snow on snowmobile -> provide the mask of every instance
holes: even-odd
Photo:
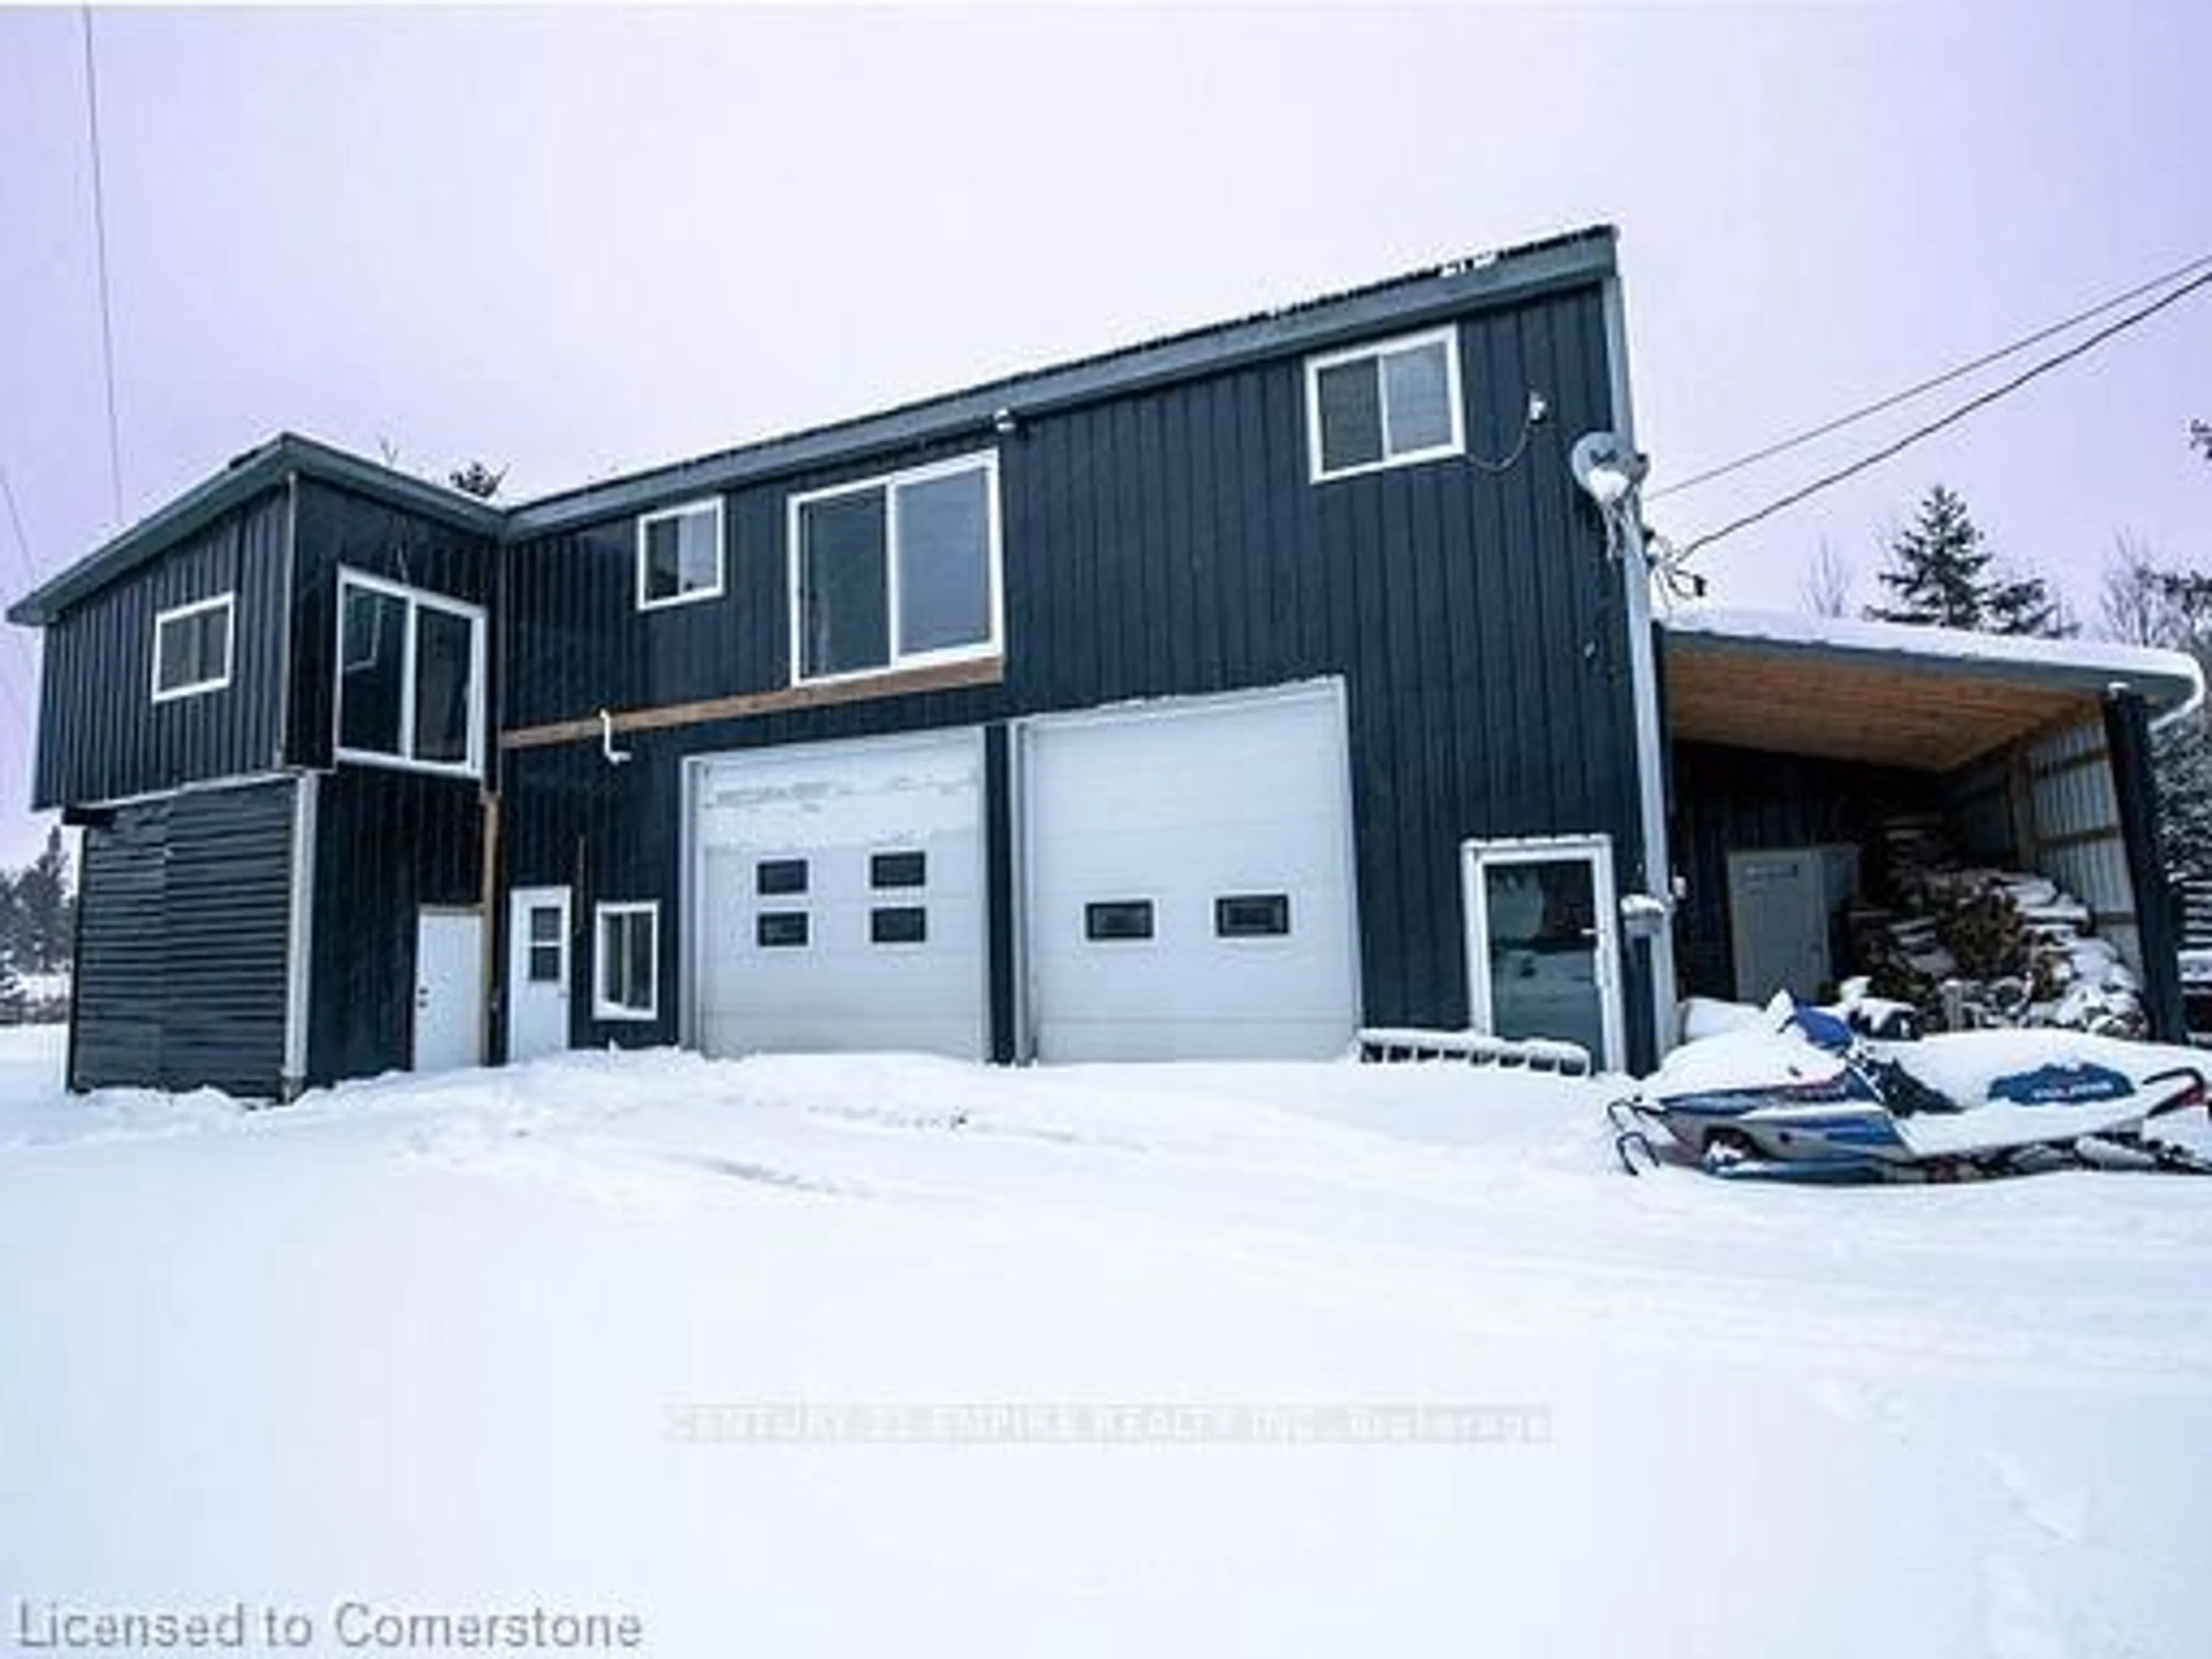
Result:
[[[1784,993],[1745,1027],[1684,1043],[1630,1097],[1609,1106],[1620,1162],[1633,1175],[1668,1161],[1691,1161],[1720,1176],[1838,1183],[1952,1180],[2065,1168],[2138,1169],[2212,1175],[2212,1158],[2153,1133],[2151,1126],[2209,1101],[2202,1052],[2055,1030],[1984,1030],[1883,1040],[1865,1033],[1896,1018],[1897,1004],[1824,1009],[1796,1004]]]

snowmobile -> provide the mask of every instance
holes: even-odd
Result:
[[[2212,1158],[2151,1131],[2191,1106],[2210,1105],[2200,1051],[2051,1030],[1984,1030],[1885,1040],[1868,1036],[1860,1009],[1802,1006],[1784,994],[1747,1026],[1683,1044],[1632,1096],[1609,1105],[1617,1158],[1630,1174],[1684,1160],[1723,1177],[1842,1183],[1954,1180],[2064,1168],[2137,1169],[2212,1175]]]

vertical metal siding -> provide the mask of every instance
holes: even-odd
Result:
[[[85,839],[78,962],[78,1022],[71,1082],[78,1089],[125,1085],[177,1090],[210,1086],[247,1097],[274,1098],[281,1089],[289,906],[292,785],[288,781],[188,793],[119,811],[111,823],[88,829]]]
[[[588,744],[509,756],[510,884],[581,882],[580,915],[596,896],[659,897],[675,915],[680,827],[675,778],[684,754],[1006,719],[1139,697],[1186,695],[1336,674],[1348,683],[1366,1018],[1377,1023],[1459,1025],[1468,1018],[1457,848],[1464,838],[1578,831],[1611,836],[1625,887],[1642,883],[1620,571],[1605,559],[1601,525],[1565,465],[1573,437],[1613,422],[1601,294],[1595,284],[1462,319],[1464,422],[1474,455],[1498,461],[1515,447],[1530,389],[1544,394],[1552,413],[1511,465],[1494,473],[1463,458],[1315,484],[1309,478],[1303,360],[1295,356],[1040,416],[1018,428],[734,489],[725,496],[726,593],[719,599],[640,615],[634,604],[634,520],[616,520],[513,548],[507,613],[509,727],[787,684],[786,502],[789,494],[988,447],[1000,455],[1008,639],[1005,684],[635,734],[631,764],[611,769]],[[661,1027],[579,1028],[579,1040],[672,1040]]]
[[[307,1080],[315,1085],[405,1067],[411,1063],[417,913],[424,906],[474,907],[482,898],[483,808],[476,784],[387,769],[349,766],[320,779],[315,816],[315,921],[312,941]]]
[[[490,542],[316,480],[301,479],[297,487],[297,517],[294,541],[295,573],[290,590],[291,710],[286,728],[287,761],[293,765],[322,768],[332,763],[337,586],[341,566],[478,605],[489,605],[495,554]]]
[[[266,491],[125,579],[70,607],[46,630],[33,806],[118,800],[175,789],[183,785],[271,771],[279,763],[288,495],[282,488]],[[155,618],[163,610],[234,591],[232,678],[224,690],[155,704],[150,697]]]
[[[2031,745],[2027,753],[2031,773],[2032,845],[2025,851],[2039,872],[2048,876],[2083,902],[2100,918],[2097,930],[2139,975],[2142,967],[2142,939],[2136,919],[2136,903],[2102,724],[2094,720],[2064,729]],[[2082,760],[2094,763],[2048,770],[2060,763]]]

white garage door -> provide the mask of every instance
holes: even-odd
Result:
[[[769,750],[701,762],[694,785],[696,1036],[710,1056],[765,1050],[919,1049],[977,1058],[986,1054],[986,935],[981,815],[982,750],[977,731]]]
[[[1258,696],[1195,700],[1034,722],[1024,735],[1030,1018],[1038,1056],[1048,1060],[1334,1055],[1349,1045],[1357,1021],[1356,931],[1341,687],[1330,682]]]

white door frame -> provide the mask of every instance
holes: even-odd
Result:
[[[575,975],[573,894],[569,885],[516,887],[510,890],[507,988],[507,1059],[515,1060],[517,1016],[533,982],[527,978],[532,943],[527,923],[531,909],[548,906],[557,907],[561,919],[558,941],[561,952],[562,972],[557,988],[562,1008],[562,1039],[554,1052],[564,1051],[571,1046],[573,1026],[568,1007],[574,993]]]
[[[1626,1063],[1618,902],[1611,838],[1602,834],[1482,840],[1471,838],[1462,842],[1462,892],[1466,926],[1465,946],[1472,1029],[1487,1034],[1492,1032],[1494,1004],[1489,971],[1487,897],[1482,872],[1491,866],[1585,860],[1592,866],[1595,931],[1594,973],[1599,995],[1605,1053],[1592,1058],[1601,1069],[1618,1070]]]

